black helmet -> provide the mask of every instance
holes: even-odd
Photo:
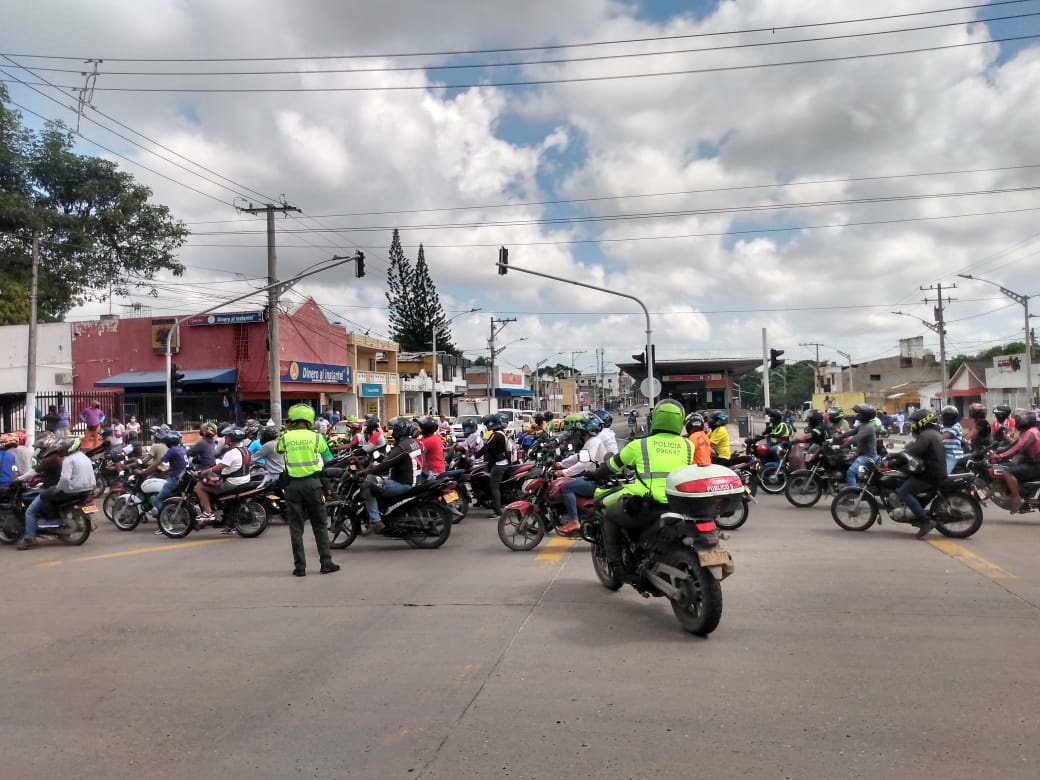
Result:
[[[968,410],[968,416],[973,419],[978,420],[985,420],[987,413],[987,409],[983,404],[975,402],[969,405]]]
[[[844,414],[843,409],[836,407],[832,407],[826,410],[826,416],[829,422],[833,423],[837,423],[844,419]]]
[[[253,423],[255,424],[248,425],[244,430],[246,437],[250,439],[256,439],[259,435],[261,428],[259,424]]]
[[[395,441],[398,442],[405,438],[413,437],[417,427],[413,421],[405,417],[397,416],[388,421],[388,428]]]
[[[1003,422],[1010,416],[1012,411],[1010,405],[1003,403],[994,406],[993,411],[995,417],[998,422]]]
[[[182,434],[178,431],[171,430],[160,434],[158,440],[168,447],[173,447],[179,445],[182,441]]]
[[[940,414],[943,425],[948,427],[960,422],[961,418],[960,412],[954,405],[947,405],[941,409]]]
[[[501,430],[504,428],[504,424],[500,416],[496,414],[489,414],[482,417],[482,422],[487,429],[494,431]]]
[[[765,415],[775,424],[781,421],[782,417],[782,413],[778,410],[770,408],[766,408],[765,411]]]
[[[100,429],[99,433],[101,437],[106,438],[112,435],[113,430],[111,426],[105,426]]]
[[[695,431],[703,431],[705,427],[705,421],[703,415],[694,411],[685,417],[684,424],[686,433],[689,434]]]
[[[547,411],[544,415],[544,422],[551,422],[555,417],[554,413],[551,411]]]
[[[808,412],[806,417],[806,421],[809,425],[814,427],[820,425],[823,421],[823,413],[819,410],[813,409]]]
[[[227,440],[230,440],[240,442],[245,440],[246,434],[244,430],[236,426],[229,426],[220,431],[221,435]]]
[[[278,432],[276,428],[272,426],[266,426],[260,431],[259,438],[260,444],[265,444],[277,438],[278,436]]]
[[[876,409],[868,404],[856,404],[853,408],[858,420],[863,423],[866,423],[872,420],[876,417]]]
[[[419,422],[419,429],[423,436],[430,436],[436,434],[439,429],[439,422],[432,417],[428,416],[423,418]]]
[[[910,429],[915,436],[927,427],[938,428],[938,420],[935,414],[931,409],[926,408],[922,408],[913,412],[910,416]]]
[[[466,418],[462,423],[462,428],[463,432],[467,435],[471,434],[477,430],[478,426],[476,422],[471,418]]]
[[[1017,410],[1014,417],[1016,429],[1021,432],[1029,429],[1037,424],[1036,412],[1029,410]]]
[[[380,427],[379,417],[373,414],[369,414],[365,418],[364,434],[368,435],[372,433]]]
[[[534,414],[533,419],[534,424],[541,424],[545,422],[544,416],[540,412]]]

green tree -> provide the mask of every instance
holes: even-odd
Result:
[[[30,282],[32,233],[39,234],[38,314],[41,321],[61,321],[71,308],[88,300],[103,300],[113,294],[127,294],[131,287],[147,286],[157,273],[166,269],[179,276],[185,270],[174,255],[189,234],[184,224],[172,218],[167,207],[148,203],[152,192],[107,160],[73,153],[73,133],[61,123],[49,123],[39,134],[23,127],[19,112],[9,108],[7,91],[0,84],[0,269],[0,289],[5,300],[16,287],[27,290]],[[27,321],[27,310],[0,304],[0,324]]]
[[[433,330],[437,329],[437,350],[458,354],[452,342],[450,331],[425,259],[424,248],[420,245],[417,262],[414,268],[403,251],[400,240],[399,231],[395,228],[390,247],[386,297],[388,302],[390,331],[393,339],[399,342],[402,351],[427,351],[432,349]]]

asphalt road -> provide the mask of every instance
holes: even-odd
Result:
[[[684,634],[663,599],[645,600],[629,588],[613,595],[595,581],[586,544],[553,539],[529,554],[506,551],[483,512],[466,519],[440,551],[411,550],[401,542],[362,540],[336,556],[344,570],[320,577],[314,555],[307,578],[293,579],[286,526],[276,523],[259,540],[226,539],[209,530],[175,543],[145,529],[123,534],[105,522],[82,548],[47,545],[29,553],[0,547],[3,638],[0,642],[0,727],[4,735],[1,778],[445,778],[1040,778],[1040,570],[1035,564],[1040,537],[1037,517],[1011,518],[993,508],[976,539],[916,541],[909,527],[887,523],[860,534],[838,530],[825,506],[796,511],[781,497],[763,496],[747,524],[727,541],[738,570],[724,584],[725,610],[720,628],[706,641]]]

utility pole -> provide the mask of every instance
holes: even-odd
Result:
[[[267,222],[268,293],[269,359],[270,409],[271,420],[277,428],[281,423],[280,358],[278,307],[279,289],[277,285],[277,266],[274,217],[275,213],[301,212],[300,208],[288,205],[284,200],[280,205],[270,204],[259,206],[237,207],[240,212],[255,214],[266,212]]]
[[[605,401],[604,376],[604,348],[600,347],[597,350],[597,387],[599,400],[599,404],[598,408],[603,409],[606,405]]]
[[[941,407],[947,406],[948,378],[948,370],[945,346],[945,338],[943,292],[942,283],[926,287],[921,286],[920,290],[926,291],[937,290],[937,304],[934,309],[936,327],[932,328],[939,335],[942,384],[941,389]],[[926,296],[923,300],[927,304],[930,299]],[[946,303],[950,303],[952,299],[947,296]],[[956,288],[956,283],[951,287]]]
[[[816,351],[816,358],[814,366],[814,379],[813,390],[814,394],[823,391],[822,384],[819,380],[820,367],[819,354],[819,349],[823,344],[812,342],[807,342],[805,343],[799,343],[799,346],[811,347],[815,347]]]
[[[574,379],[576,374],[578,374],[575,367],[575,356],[578,354],[584,354],[588,351],[583,349],[581,350],[571,350],[571,356],[572,358],[570,362],[571,378]],[[577,391],[578,382],[575,379],[575,388],[574,392],[576,400],[579,397]],[[576,405],[580,405],[580,403]]]
[[[490,359],[487,374],[487,395],[489,400],[488,413],[493,413],[491,408],[494,397],[494,366],[496,351],[494,346],[496,337],[507,324],[516,321],[516,318],[510,318],[496,319],[493,314],[490,319],[490,328],[489,347]],[[497,322],[501,326],[497,329],[495,328]]]
[[[30,284],[27,371],[24,430],[26,434],[27,446],[32,448],[35,440],[36,422],[35,416],[36,410],[36,384],[38,309],[39,242],[39,233],[33,229],[32,236],[31,263],[31,279]]]
[[[770,393],[769,370],[769,358],[767,338],[767,328],[763,327],[762,332],[763,370],[763,376],[762,380],[764,408],[770,408]]]

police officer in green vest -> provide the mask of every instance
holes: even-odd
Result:
[[[318,550],[322,574],[338,571],[341,567],[332,561],[325,510],[321,499],[322,487],[320,477],[324,462],[333,459],[324,436],[313,429],[315,413],[311,406],[301,403],[289,407],[287,418],[287,429],[280,434],[275,450],[285,455],[285,471],[289,481],[284,489],[294,564],[293,575],[299,577],[306,576],[306,559],[303,543],[304,521],[309,518]]]
[[[677,469],[694,464],[694,450],[691,442],[683,436],[686,411],[678,401],[666,399],[657,403],[650,414],[650,435],[632,440],[620,451],[600,466],[594,477],[599,479],[621,471],[626,465],[636,472],[636,480],[604,499],[605,510],[601,525],[605,554],[608,562],[615,567],[621,567],[621,527],[631,530],[644,528],[655,520],[653,505],[667,505],[665,489],[668,474]]]

